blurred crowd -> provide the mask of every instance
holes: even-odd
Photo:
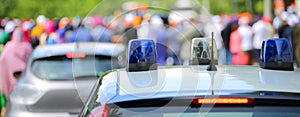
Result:
[[[222,15],[207,16],[202,14],[191,17],[183,17],[175,13],[166,15],[153,12],[151,9],[143,8],[125,12],[117,11],[113,14],[105,16],[88,16],[83,18],[78,16],[70,18],[65,17],[61,18],[54,18],[50,19],[43,15],[39,16],[35,19],[22,19],[12,18],[14,19],[5,18],[1,19],[0,32],[0,52],[1,56],[5,56],[5,50],[10,51],[14,51],[8,49],[8,42],[13,41],[21,42],[31,46],[31,48],[23,49],[27,55],[34,47],[55,44],[77,42],[98,42],[121,43],[126,45],[130,39],[143,38],[149,38],[156,41],[158,53],[159,65],[171,65],[188,64],[190,57],[190,46],[192,38],[202,37],[211,38],[213,31],[219,55],[218,53],[219,64],[248,65],[257,65],[259,62],[261,45],[262,39],[277,37],[289,39],[293,45],[295,53],[298,49],[298,39],[300,35],[299,16],[292,7],[288,7],[287,11],[277,13],[275,19],[259,15],[254,15],[246,12],[241,14],[229,15],[222,14]],[[299,58],[296,53],[295,58]],[[11,48],[16,50],[18,48]]]
[[[236,16],[233,16],[231,22],[227,23],[224,27],[221,32],[222,37],[226,51],[226,60],[225,64],[242,65],[257,65],[260,61],[261,47],[263,39],[274,38],[287,38],[292,45],[293,49],[295,62],[296,62],[298,67],[300,66],[300,41],[298,41],[300,38],[300,26],[299,21],[300,12],[296,12],[295,7],[290,6],[284,11],[277,11],[273,20],[268,17],[257,15],[256,16],[248,13],[243,13]]]

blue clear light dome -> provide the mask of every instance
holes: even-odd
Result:
[[[153,40],[133,40],[130,42],[129,59],[128,57],[129,63],[156,63],[156,54],[154,42]]]
[[[278,38],[276,39],[271,39],[265,40],[263,44],[264,44],[262,50],[262,62],[293,62],[292,53],[292,48],[290,43],[287,39],[283,38]]]

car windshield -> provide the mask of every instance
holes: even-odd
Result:
[[[42,79],[51,80],[71,80],[75,77],[95,76],[99,75],[104,72],[113,69],[114,67],[118,68],[114,65],[118,63],[116,58],[112,58],[107,56],[89,56],[89,55],[84,58],[68,58],[65,56],[56,56],[43,58],[35,60],[32,64],[31,67],[32,72],[38,77]]]

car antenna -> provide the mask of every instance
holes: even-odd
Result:
[[[214,38],[214,34],[212,31],[212,41],[211,39],[212,43],[212,44],[211,48],[212,47],[211,51],[212,49],[211,54],[211,61],[207,69],[209,71],[217,71],[217,69],[214,63],[214,49],[213,44],[214,46],[213,42]]]

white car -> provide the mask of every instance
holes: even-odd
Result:
[[[98,78],[97,76],[101,75],[105,71],[122,67],[121,60],[121,56],[124,51],[123,45],[107,43],[70,43],[66,44],[49,45],[38,47],[34,50],[27,64],[26,71],[16,85],[14,90],[10,96],[10,105],[7,111],[7,117],[62,117],[77,116],[88,97]]]
[[[240,116],[245,117],[257,116],[261,117],[266,116],[300,116],[300,89],[299,82],[300,68],[293,71],[279,71],[262,69],[256,66],[223,66],[217,65],[217,71],[208,71],[198,66],[183,66],[161,67],[154,71],[136,72],[127,72],[126,69],[119,69],[109,73],[101,79],[92,94],[89,101],[82,110],[81,117],[97,117],[101,114],[112,116],[129,117],[133,116],[138,117],[152,117],[160,116],[164,117],[175,116],[210,116],[214,117],[219,116]]]
[[[300,116],[300,88],[299,81],[300,69],[289,65],[282,65],[281,62],[291,63],[291,55],[290,47],[286,39],[273,39],[265,40],[263,47],[265,47],[263,54],[266,60],[262,66],[245,66],[217,65],[213,63],[206,65],[199,63],[199,65],[177,66],[163,66],[155,67],[147,64],[155,64],[152,58],[156,56],[155,47],[152,47],[151,40],[138,39],[130,41],[128,55],[128,62],[130,65],[125,69],[119,69],[108,72],[100,78],[90,97],[81,112],[80,117],[106,117],[110,116],[125,117],[179,117],[197,117],[201,116],[216,117],[222,116],[235,117],[253,117],[278,116],[282,117],[289,116]],[[196,49],[200,53],[204,50],[202,45],[200,50]],[[140,44],[134,45],[134,43],[140,41]],[[271,52],[279,53],[277,54],[267,54]],[[283,56],[279,54],[284,52]]]

